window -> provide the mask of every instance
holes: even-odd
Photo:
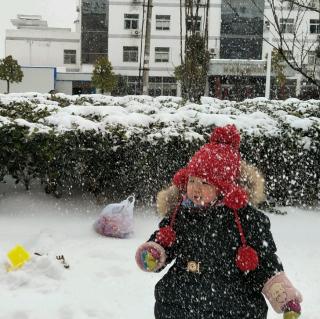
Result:
[[[156,30],[170,30],[170,15],[156,15]]]
[[[195,29],[195,31],[200,31],[201,29],[201,17],[197,16],[199,17],[187,17],[187,29],[188,31],[192,30],[193,26]]]
[[[140,82],[139,77],[129,76],[127,78],[127,95],[135,95],[140,94]]]
[[[308,51],[308,65],[314,65],[316,60],[315,53],[310,51],[309,53]]]
[[[167,47],[156,47],[155,50],[155,62],[169,62],[169,48]]]
[[[280,21],[280,31],[283,33],[294,33],[294,19],[289,18],[287,19],[281,18]]]
[[[149,95],[152,96],[158,96],[162,95],[167,96],[176,96],[177,94],[177,86],[176,81],[174,77],[149,77]]]
[[[76,50],[64,50],[64,64],[76,64]]]
[[[310,19],[310,33],[313,34],[319,34],[320,32],[320,20],[314,19]]]
[[[138,47],[136,46],[124,46],[123,49],[123,62],[138,62]]]
[[[320,60],[315,51],[311,51],[309,52],[308,53],[308,65],[318,65],[320,64]]]
[[[138,29],[139,21],[139,14],[124,14],[124,28],[127,29],[134,29],[132,30]]]

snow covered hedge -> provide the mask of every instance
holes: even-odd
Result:
[[[283,204],[297,203],[314,204],[319,202],[320,182],[320,101],[312,100],[306,102],[293,99],[282,101],[269,101],[262,98],[239,102],[222,101],[212,98],[203,98],[201,105],[183,102],[179,97],[162,97],[154,98],[143,96],[114,97],[99,95],[90,95],[74,96],[28,93],[20,94],[0,95],[0,179],[9,174],[28,187],[32,178],[40,179],[45,186],[47,192],[53,192],[59,195],[72,191],[75,187],[99,195],[106,193],[118,197],[133,193],[145,201],[151,199],[159,189],[169,182],[172,174],[186,163],[191,155],[207,140],[213,126],[235,123],[242,133],[242,144],[241,149],[244,159],[254,164],[265,174],[268,196]]]

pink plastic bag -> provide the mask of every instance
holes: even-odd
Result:
[[[110,237],[125,238],[129,237],[133,232],[133,214],[134,202],[135,200],[133,196],[129,196],[127,199],[119,203],[115,203],[107,205],[102,211],[98,219],[94,224],[94,228],[99,234]]]

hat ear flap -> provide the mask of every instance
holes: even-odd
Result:
[[[185,192],[186,192],[188,180],[189,175],[188,172],[187,168],[186,167],[181,169],[174,175],[172,182],[173,180],[173,183],[180,191]]]

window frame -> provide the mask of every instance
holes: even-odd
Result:
[[[310,19],[309,22],[309,33],[312,34],[320,34],[320,19]],[[313,27],[314,28],[316,29],[313,31],[317,31],[316,32],[312,32]]]
[[[155,27],[156,25],[156,30],[161,31],[168,31],[170,30],[171,20],[171,16],[169,15],[156,15],[156,20]],[[168,26],[165,25],[168,24]]]
[[[149,80],[149,95],[152,96],[158,96],[162,95],[173,96],[177,96],[177,83],[175,78],[173,77],[150,77]]]
[[[279,22],[280,27],[280,31],[283,33],[287,33],[292,34],[294,33],[294,22],[295,22],[293,18],[280,18],[280,24]]]
[[[139,49],[138,46],[123,46],[123,62],[134,63],[138,62],[139,53]],[[132,55],[133,56],[137,57],[134,59],[132,59]],[[128,57],[126,60],[126,56]]]
[[[77,50],[73,49],[64,49],[64,64],[77,64]],[[66,60],[70,59],[69,62]],[[67,52],[68,51],[70,52]]]
[[[316,51],[309,51],[307,56],[308,60],[308,65],[316,66],[320,65],[320,58],[317,57]]]
[[[170,59],[170,47],[155,47],[155,63],[168,63]],[[165,55],[167,55],[167,58],[164,58]],[[160,54],[160,58],[159,56]]]
[[[135,30],[139,29],[139,14],[125,13],[124,14],[124,29],[127,30]],[[128,25],[126,24],[129,23]]]

